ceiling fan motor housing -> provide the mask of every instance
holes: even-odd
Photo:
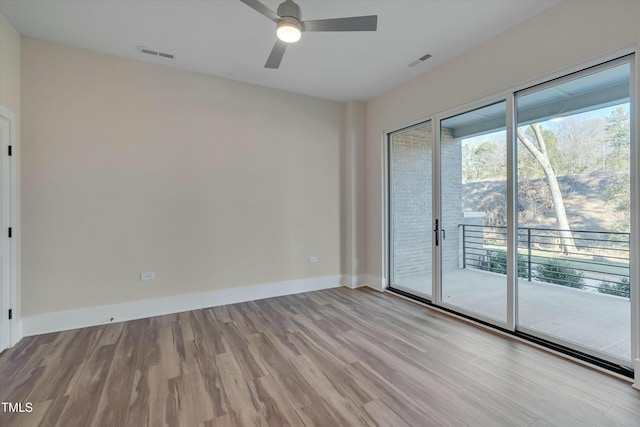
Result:
[[[281,18],[293,18],[299,22],[300,22],[302,17],[300,7],[296,3],[291,0],[287,0],[278,6],[277,13]]]

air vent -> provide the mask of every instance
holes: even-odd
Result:
[[[413,67],[423,62],[432,57],[432,55],[430,54],[426,54],[409,64],[409,67]]]
[[[156,56],[172,59],[174,58],[174,55],[172,54],[160,52],[146,47],[138,46],[138,50],[143,53],[151,55]]]

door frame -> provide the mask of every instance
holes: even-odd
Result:
[[[493,326],[505,331],[514,332],[516,328],[516,295],[517,291],[515,269],[517,254],[517,239],[514,202],[517,189],[513,183],[517,183],[508,177],[515,176],[515,162],[516,154],[512,142],[515,131],[513,116],[515,98],[512,91],[505,91],[498,94],[484,98],[438,114],[433,119],[433,153],[433,212],[432,216],[433,220],[442,218],[442,209],[443,205],[441,172],[442,167],[441,148],[441,122],[448,118],[475,110],[494,104],[505,102],[507,181],[507,218],[512,221],[507,221],[507,299],[506,304],[507,316],[506,323],[488,317],[476,312],[472,312],[458,306],[454,306],[442,300],[442,245],[436,247],[434,241],[433,248],[433,304]],[[442,233],[438,238],[442,239]]]
[[[392,160],[391,151],[391,139],[393,135],[403,131],[407,131],[412,129],[429,123],[431,127],[431,135],[429,143],[432,149],[432,167],[433,169],[434,143],[434,130],[433,117],[424,117],[408,125],[397,128],[384,132],[383,151],[383,187],[384,191],[383,198],[383,203],[385,207],[384,224],[385,230],[383,234],[384,244],[383,256],[384,260],[383,264],[386,269],[383,279],[386,283],[384,287],[391,287],[400,291],[412,294],[425,301],[431,301],[433,298],[433,293],[430,295],[408,288],[393,282],[395,274],[392,258],[394,237],[392,223],[393,225],[393,210],[391,181],[393,174],[391,164]],[[434,188],[432,184],[432,201],[433,203],[433,192]]]
[[[6,239],[7,252],[3,270],[8,270],[3,273],[4,277],[2,281],[2,294],[0,312],[2,319],[0,326],[2,330],[0,345],[0,351],[13,346],[19,338],[16,328],[16,304],[17,300],[16,283],[17,266],[16,233],[15,221],[16,217],[17,177],[15,165],[16,117],[14,113],[0,104],[0,116],[9,122],[9,138],[2,138],[1,154],[0,158],[2,178],[2,190],[1,194],[2,200],[2,220],[0,224],[1,239]],[[10,308],[13,313],[12,319],[7,319]],[[8,229],[12,228],[12,238],[8,237]],[[11,147],[11,157],[9,153],[9,147]]]

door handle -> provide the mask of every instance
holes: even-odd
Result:
[[[446,238],[446,233],[445,229],[440,229],[439,226],[439,220],[435,218],[435,227],[433,231],[434,231],[435,235],[435,245],[439,247],[439,242],[440,230],[442,233],[442,240],[444,241]]]

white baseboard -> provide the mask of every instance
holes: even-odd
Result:
[[[381,292],[382,292],[386,289],[385,279],[370,275],[342,275],[342,284],[349,288],[354,289],[365,286]]]
[[[351,289],[354,289],[360,286],[362,286],[358,284],[358,277],[360,276],[354,275],[343,275],[341,281],[342,285]]]
[[[358,277],[359,286],[366,286],[371,288],[377,291],[382,292],[386,289],[386,281],[384,278],[371,275],[362,275]]]
[[[10,345],[13,346],[19,342],[23,337],[23,319],[19,319],[13,324],[11,332],[11,341]]]
[[[80,328],[151,317],[168,314],[268,298],[339,287],[341,286],[341,276],[323,276],[312,278],[271,283],[199,293],[195,293],[155,299],[101,306],[23,317],[21,321],[21,335],[27,336]]]

